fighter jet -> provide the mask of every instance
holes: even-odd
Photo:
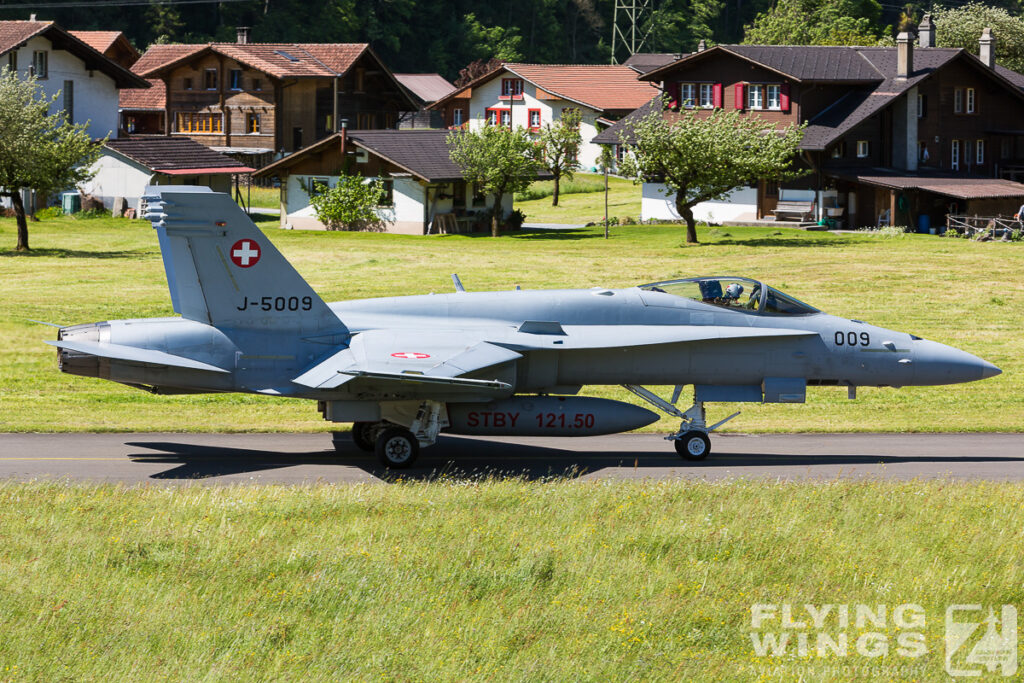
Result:
[[[648,404],[680,420],[680,429],[666,437],[684,459],[700,460],[711,453],[709,434],[738,413],[709,425],[705,416],[705,402],[804,403],[808,386],[842,386],[853,399],[858,386],[937,385],[973,381],[998,375],[999,368],[969,353],[920,337],[826,314],[758,280],[731,276],[694,277],[619,288],[466,292],[455,275],[455,292],[325,303],[229,196],[201,187],[148,187],[143,213],[157,231],[174,311],[181,317],[116,320],[60,328],[56,342],[62,372],[110,380],[160,394],[239,392],[310,399],[330,423],[352,423],[351,439],[391,468],[408,467],[440,433],[519,436],[588,436],[629,431],[656,422],[659,414],[629,403],[578,395],[584,386],[621,385]],[[684,411],[676,406],[684,387],[693,385],[694,403]],[[643,385],[675,386],[668,401]]]

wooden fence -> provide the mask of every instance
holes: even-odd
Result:
[[[999,216],[994,217],[958,215],[948,214],[946,218],[946,229],[974,238],[980,233],[986,233],[993,239],[998,239],[1022,229],[1022,223],[1015,218]]]

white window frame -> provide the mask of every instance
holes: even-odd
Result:
[[[698,105],[701,108],[710,109],[714,107],[714,84],[708,83],[699,84]]]
[[[980,166],[984,164],[985,152],[985,140],[983,139],[976,140],[975,149],[976,150],[975,157],[975,163]]]
[[[748,84],[746,87],[746,108],[752,110],[760,110],[764,108],[763,91],[762,86],[757,84]]]
[[[541,111],[538,109],[529,109],[528,112],[528,127],[532,129],[541,127]],[[534,115],[536,116],[536,124],[533,120]]]
[[[858,140],[857,145],[856,154],[857,158],[866,158],[870,156],[870,145],[868,140]]]
[[[963,88],[954,88],[954,105],[953,109],[955,114],[959,114],[963,112]]]
[[[765,108],[774,111],[781,111],[782,107],[781,102],[781,98],[782,92],[781,85],[777,84],[769,84],[764,86],[764,92]],[[775,105],[772,104],[773,96],[775,100]]]
[[[960,166],[960,158],[961,142],[958,138],[951,141],[951,170],[959,170]]]
[[[697,91],[696,84],[692,83],[679,83],[679,106],[683,108],[694,108],[697,103]]]
[[[504,78],[501,83],[501,97],[511,97],[522,96],[524,89],[524,81],[520,78]]]
[[[975,113],[975,88],[966,88],[966,113],[971,114]]]
[[[457,108],[453,110],[453,116],[452,120],[454,126],[461,126],[463,122],[462,120],[463,112],[462,108]]]

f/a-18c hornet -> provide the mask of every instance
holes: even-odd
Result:
[[[845,386],[853,399],[858,386],[943,385],[997,376],[999,368],[967,352],[908,334],[829,315],[759,281],[741,277],[698,277],[659,282],[622,289],[465,291],[455,275],[455,293],[368,299],[326,304],[228,195],[200,187],[148,187],[144,213],[157,231],[173,306],[179,317],[106,321],[60,328],[57,342],[60,368],[66,373],[103,378],[162,394],[242,392],[316,400],[326,421],[351,424],[354,443],[394,468],[410,466],[421,447],[433,444],[439,433],[518,436],[589,436],[634,430],[657,421],[657,413],[625,402],[576,395],[586,385],[621,385],[646,402],[681,421],[679,431],[667,437],[684,459],[703,459],[710,453],[709,433],[736,415],[708,425],[704,402],[804,403],[808,386]],[[684,385],[694,385],[694,404],[684,411],[676,407]],[[644,385],[675,385],[670,401],[646,389]]]

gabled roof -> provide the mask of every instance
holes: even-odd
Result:
[[[119,107],[124,110],[162,110],[166,108],[166,97],[165,84],[160,79],[147,79],[150,88],[135,88],[123,89],[119,91]]]
[[[623,64],[631,68],[638,73],[645,73],[665,65],[676,62],[683,57],[686,53],[637,53],[630,56]]]
[[[437,73],[402,74],[396,73],[394,78],[415,96],[425,103],[430,103],[440,99],[455,91],[456,87]]]
[[[332,145],[340,145],[343,139],[400,168],[421,180],[432,183],[461,180],[463,176],[460,168],[450,158],[450,148],[447,141],[450,131],[433,129],[417,130],[352,130],[336,133],[310,146],[283,158],[259,170],[255,177],[270,177],[279,176],[296,163],[311,155],[319,154]],[[537,177],[550,177],[543,173],[539,173]]]
[[[104,146],[118,154],[134,161],[153,171],[172,175],[195,174],[223,174],[252,173],[253,169],[230,157],[215,151],[206,146],[187,138],[163,136],[150,136],[107,140]]]
[[[720,45],[685,56],[676,61],[640,75],[641,80],[659,81],[678,66],[728,54],[768,69],[796,81],[869,82],[882,80],[883,76],[861,53],[865,48],[842,46],[773,46],[751,45]]]
[[[118,42],[123,39],[125,44],[132,50],[135,50],[121,31],[77,31],[73,30],[68,32],[100,53],[105,53]]]
[[[178,44],[152,45],[133,67],[134,72],[143,76],[152,77],[204,51],[220,54],[277,78],[333,77],[345,74],[360,57],[369,50],[369,45],[364,43],[320,44],[287,43],[210,43],[188,45]]]
[[[148,83],[124,67],[105,56],[98,50],[87,42],[49,21],[0,21],[0,56],[20,47],[31,38],[41,36],[50,41],[54,48],[63,49],[83,61],[86,69],[99,71],[112,78],[118,88],[139,87],[148,87]]]
[[[431,105],[433,109],[466,91],[507,73],[520,77],[553,96],[603,112],[621,112],[630,111],[647,102],[654,92],[651,84],[637,81],[637,72],[625,65],[564,65],[505,63],[500,67],[478,78]]]

